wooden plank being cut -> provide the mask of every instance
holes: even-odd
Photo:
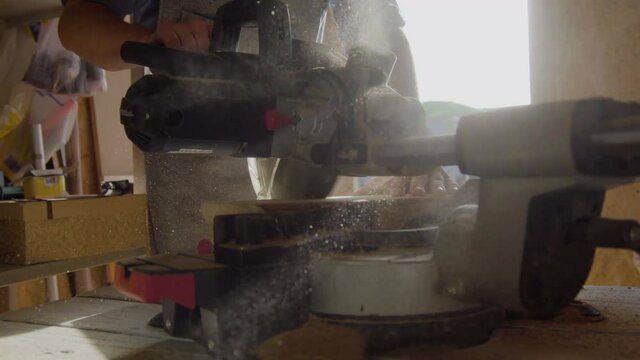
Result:
[[[32,265],[0,265],[0,287],[26,281],[63,273],[76,271],[81,269],[94,267],[129,258],[146,255],[149,251],[143,247],[136,249],[112,252],[98,255],[73,258]]]
[[[202,204],[201,213],[208,226],[210,239],[214,239],[214,217],[222,215],[257,214],[297,211],[303,212],[325,209],[335,216],[335,224],[336,228],[372,221],[374,229],[394,229],[403,228],[416,222],[422,225],[425,219],[435,217],[442,206],[443,199],[428,196],[422,197],[411,197],[401,198],[386,196],[351,196],[324,199],[288,200],[262,200],[229,202],[209,201]]]

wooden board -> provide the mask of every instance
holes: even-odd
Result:
[[[201,212],[209,230],[209,238],[213,239],[214,226],[213,221],[215,216],[233,214],[249,214],[254,213],[258,214],[288,211],[303,211],[310,210],[331,209],[335,211],[336,219],[341,219],[342,224],[337,222],[334,226],[339,227],[348,226],[347,221],[355,223],[367,221],[369,217],[362,217],[358,214],[369,212],[373,213],[372,220],[376,229],[393,229],[402,228],[415,220],[421,220],[427,217],[435,217],[442,205],[443,199],[432,197],[404,197],[404,198],[385,196],[346,196],[315,200],[261,200],[228,202],[210,201],[203,202]]]
[[[82,177],[82,187],[84,194],[96,194],[100,193],[99,162],[95,149],[96,149],[94,134],[94,126],[92,118],[90,100],[86,98],[81,98],[78,103],[78,121],[80,137],[80,157]]]
[[[32,265],[10,265],[0,264],[0,287],[57,274],[76,271],[82,269],[103,265],[120,260],[144,255],[148,254],[148,249],[144,248],[138,248],[136,249],[112,252],[93,256],[88,256],[68,259]]]
[[[131,301],[136,302],[136,300],[129,298],[121,293],[113,287],[109,286],[103,286],[105,287],[100,287],[83,293],[77,296],[80,298],[88,298],[108,300]]]

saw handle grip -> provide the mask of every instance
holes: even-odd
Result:
[[[126,63],[155,68],[167,71],[169,71],[174,62],[171,58],[175,50],[170,49],[163,46],[145,43],[127,41],[121,46],[120,53],[121,59]]]
[[[127,63],[148,67],[155,71],[160,71],[172,76],[191,77],[207,79],[234,80],[255,80],[257,71],[250,63],[241,61],[243,59],[226,58],[210,53],[198,53],[184,50],[168,48],[160,45],[136,42],[126,42],[122,45],[120,53],[122,60]]]

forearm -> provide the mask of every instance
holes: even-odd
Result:
[[[121,45],[126,41],[132,41],[147,42],[152,34],[152,30],[126,23],[109,9],[103,5],[83,0],[69,0],[65,7],[59,23],[59,36],[64,47],[99,67],[113,71],[130,68],[133,66],[123,62],[120,56]]]

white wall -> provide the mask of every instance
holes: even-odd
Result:
[[[115,180],[127,178],[131,180],[133,176],[133,168],[132,143],[128,140],[120,123],[119,111],[120,107],[120,103],[131,83],[131,78],[130,71],[120,71],[118,72],[107,72],[108,91],[103,93],[98,94],[94,97],[95,121],[95,129],[97,136],[97,141],[98,153],[100,164],[101,181]]]

